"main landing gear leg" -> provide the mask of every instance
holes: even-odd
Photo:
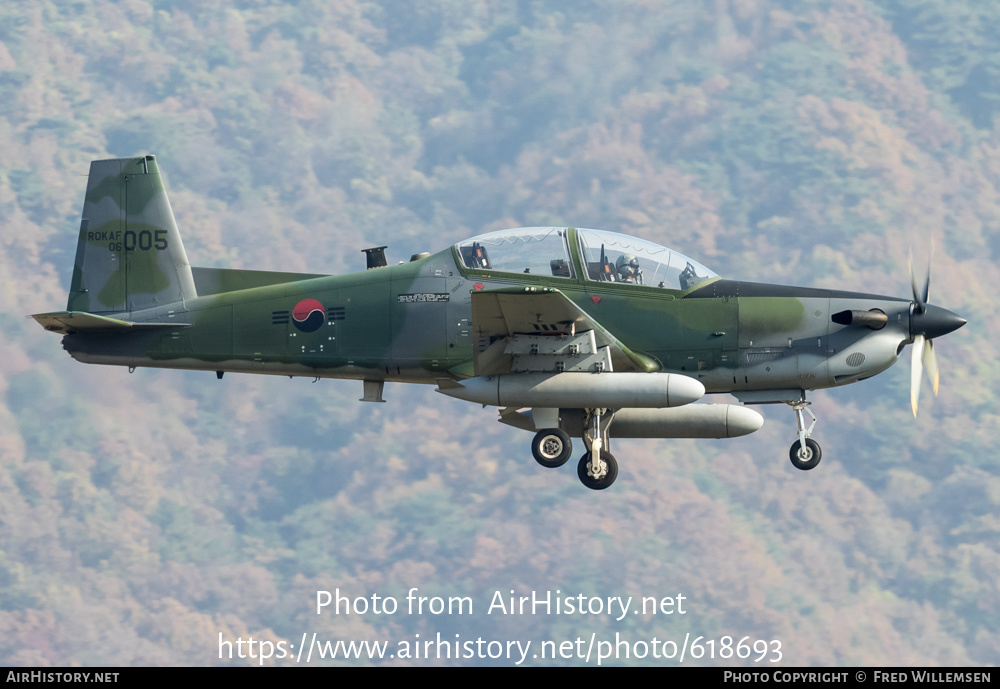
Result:
[[[578,467],[578,476],[584,485],[594,490],[602,490],[610,486],[617,477],[618,469],[617,462],[614,457],[609,451],[604,449],[604,445],[610,443],[607,434],[607,428],[610,424],[614,413],[605,414],[606,410],[602,409],[596,409],[591,411],[588,428],[584,433],[583,440],[588,449],[579,462]],[[604,434],[602,438],[602,416],[608,416],[603,420]]]
[[[819,464],[822,455],[820,445],[810,437],[818,419],[808,407],[810,403],[805,400],[805,394],[798,402],[789,402],[796,414],[798,431],[798,439],[790,448],[789,455],[791,463],[800,470],[811,470]],[[812,420],[807,429],[805,414],[809,415]]]

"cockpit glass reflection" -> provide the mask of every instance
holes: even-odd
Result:
[[[663,288],[686,290],[717,275],[699,263],[677,252],[649,241],[618,233],[580,228],[577,232],[580,244],[581,255],[585,264],[587,276],[590,280],[641,285]]]
[[[567,278],[574,277],[567,241],[567,232],[565,228],[539,228],[535,227],[498,231],[478,236],[457,245],[464,265],[468,268]]]

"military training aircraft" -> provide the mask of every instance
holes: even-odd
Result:
[[[928,285],[911,278],[912,300],[861,293],[725,280],[689,257],[648,241],[613,232],[569,227],[530,227],[492,232],[468,239],[435,254],[422,253],[399,265],[386,266],[385,246],[366,249],[368,270],[342,276],[190,267],[154,156],[92,161],[66,311],[33,315],[44,328],[64,335],[63,347],[80,362],[214,371],[289,375],[362,380],[364,401],[381,403],[385,381],[436,384],[439,393],[499,408],[499,421],[535,433],[531,453],[545,467],[561,467],[572,454],[571,436],[580,437],[587,451],[578,462],[578,477],[589,489],[602,490],[615,482],[618,464],[609,451],[610,433],[621,438],[725,438],[749,434],[763,426],[763,416],[744,405],[787,403],[797,415],[797,438],[789,450],[792,464],[803,471],[816,467],[822,454],[811,435],[816,423],[805,392],[864,380],[891,367],[906,344],[912,344],[911,405],[915,415],[922,371],[926,368],[937,392],[938,375],[932,340],[963,326],[964,318],[928,302]],[[743,404],[693,404],[707,393],[731,393]]]

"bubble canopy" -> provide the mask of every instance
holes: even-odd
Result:
[[[572,253],[579,256],[585,280],[681,290],[686,290],[717,275],[698,262],[680,253],[646,240],[618,233],[600,230],[547,227],[533,227],[495,231],[468,239],[454,246],[464,267],[475,270],[572,279],[577,279]]]

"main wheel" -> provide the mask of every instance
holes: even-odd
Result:
[[[810,470],[816,467],[820,462],[822,454],[821,449],[818,443],[810,438],[805,439],[805,449],[803,450],[799,441],[794,442],[790,448],[789,456],[791,462],[797,469],[804,470]]]
[[[532,442],[532,452],[536,461],[543,466],[549,468],[556,468],[566,463],[572,452],[572,442],[568,434],[559,429],[543,429],[536,434]]]
[[[591,472],[591,452],[585,453],[578,463],[578,475],[582,483],[587,487],[594,490],[602,490],[612,485],[617,477],[618,471],[618,467],[616,459],[608,452],[601,450],[601,463],[604,464],[606,470],[603,476],[599,478],[594,478]]]

